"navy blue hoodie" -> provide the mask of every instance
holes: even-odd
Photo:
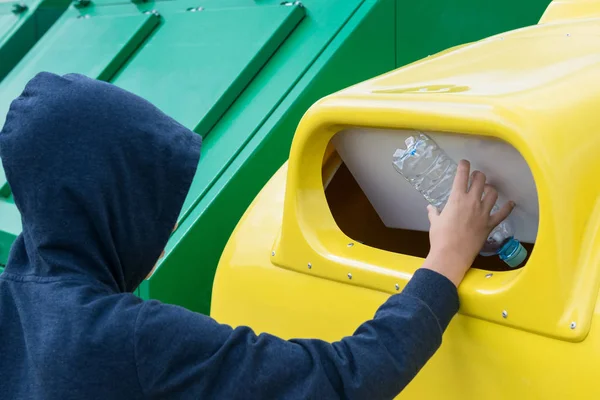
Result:
[[[419,270],[402,293],[391,297],[377,312],[374,319],[361,325],[353,335],[331,344],[320,340],[283,340],[268,334],[255,335],[250,328],[222,326],[207,316],[155,301],[143,301],[131,293],[152,269],[171,233],[198,165],[202,139],[161,112],[150,103],[111,85],[76,75],[58,76],[45,73],[36,76],[12,105],[0,136],[0,155],[16,204],[22,215],[23,231],[13,245],[5,273],[0,276],[0,398],[5,399],[283,399],[387,399],[399,394],[440,345],[443,332],[459,306],[455,287],[444,277],[428,270]]]

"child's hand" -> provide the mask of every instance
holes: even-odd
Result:
[[[492,215],[490,213],[498,198],[498,192],[491,186],[486,184],[486,178],[484,174],[478,171],[473,171],[470,190],[468,186],[469,180],[470,165],[468,161],[463,160],[459,163],[456,176],[450,197],[443,211],[439,213],[433,206],[428,206],[429,218],[431,224],[430,233],[431,249],[423,267],[433,270],[445,276],[458,286],[484,244],[491,231],[501,222],[508,217],[514,207],[514,203],[510,202],[505,205],[497,212]]]

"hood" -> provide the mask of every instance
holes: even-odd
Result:
[[[23,230],[13,245],[6,269],[7,274],[38,277],[42,279],[88,279],[101,282],[119,292],[132,292],[151,271],[171,234],[196,171],[200,155],[201,137],[167,116],[151,104],[137,96],[109,84],[74,74],[63,77],[43,72],[29,82],[21,96],[13,102],[0,135],[0,154],[7,179],[22,217]]]

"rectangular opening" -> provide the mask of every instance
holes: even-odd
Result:
[[[326,198],[333,217],[341,231],[349,237],[368,246],[387,251],[425,258],[429,250],[428,222],[426,208],[427,202],[392,166],[392,156],[396,148],[403,147],[405,138],[414,135],[415,131],[388,131],[369,129],[353,129],[340,132],[333,138],[330,148],[334,153],[324,165],[323,172]],[[513,198],[519,207],[510,218],[515,230],[515,237],[521,241],[531,255],[537,234],[538,215],[537,193],[529,168],[516,149],[506,143],[497,140],[465,135],[438,134],[426,132],[456,161],[465,158],[470,160],[474,169],[479,169],[488,175],[488,181],[498,187],[501,194],[500,202]],[[478,256],[472,267],[485,270],[498,271],[510,269],[497,257],[486,257]]]

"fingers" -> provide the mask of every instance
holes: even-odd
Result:
[[[486,179],[486,175],[479,171],[474,171],[471,176],[471,186],[469,192],[477,198],[477,200],[481,200],[484,190]]]
[[[471,177],[471,185],[469,189],[469,176],[471,165],[467,160],[461,160],[458,165],[455,179],[453,184],[452,193],[469,193],[476,197],[477,200],[481,201],[483,210],[486,215],[490,215],[489,223],[493,227],[495,227],[508,217],[516,205],[511,201],[506,204],[498,211],[491,215],[491,213],[498,199],[498,192],[493,186],[486,184],[486,175],[479,171],[474,171]],[[440,214],[434,206],[428,206],[429,218],[430,222]]]
[[[498,225],[510,215],[515,206],[515,202],[509,201],[511,202],[506,203],[499,211],[491,215],[490,218],[489,222],[492,228],[497,226]]]
[[[438,211],[434,206],[430,205],[427,206],[428,216],[430,223],[433,223],[434,219],[439,216],[439,212]]]
[[[461,160],[458,165],[457,170],[456,176],[454,180],[452,191],[456,193],[466,193],[468,189],[468,185],[470,168],[470,163],[465,160]]]
[[[495,204],[498,199],[498,193],[496,189],[492,186],[487,183],[484,187],[484,196],[482,201],[483,209],[486,214],[490,214]]]

